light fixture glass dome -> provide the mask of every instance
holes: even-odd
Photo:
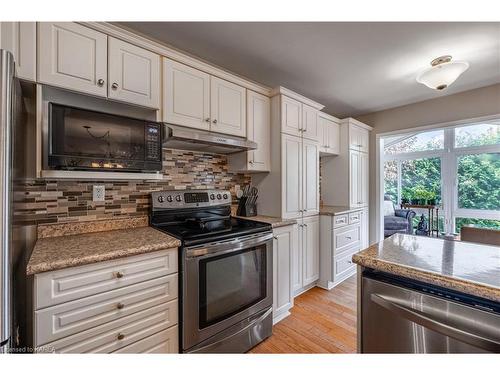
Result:
[[[469,65],[467,62],[459,61],[451,62],[451,56],[442,56],[436,59],[431,62],[431,67],[425,70],[418,75],[416,80],[432,89],[439,90],[443,90],[449,86],[464,72],[468,69]]]

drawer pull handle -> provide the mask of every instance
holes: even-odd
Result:
[[[116,306],[117,310],[118,308],[119,310],[124,308],[126,306],[122,303],[118,303]]]
[[[121,272],[116,272],[116,275],[115,273],[116,278],[121,278],[125,275]]]
[[[353,238],[350,236],[346,236],[346,239],[350,240]]]
[[[350,260],[348,260],[347,263],[352,264],[354,263]]]
[[[125,335],[121,333],[120,332],[117,336],[117,339],[120,340],[124,339]]]

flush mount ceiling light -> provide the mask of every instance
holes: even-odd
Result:
[[[463,72],[468,69],[469,65],[467,62],[461,61],[451,62],[452,57],[449,54],[435,59],[431,63],[431,67],[425,70],[418,75],[416,80],[432,89],[439,90],[443,90],[453,83]]]

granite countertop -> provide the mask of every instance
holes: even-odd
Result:
[[[364,208],[351,208],[347,206],[336,206],[322,205],[319,210],[319,214],[322,215],[327,215],[334,216],[351,212],[358,211],[362,210]]]
[[[65,235],[56,237],[38,238],[27,266],[26,272],[29,275],[109,260],[180,246],[180,240],[147,226],[130,228],[72,235]]]
[[[500,247],[464,242],[401,234],[396,234],[381,242],[371,246],[353,256],[353,262],[361,266],[421,281],[495,301],[500,302]]]
[[[262,215],[256,215],[258,216],[248,217],[241,217],[241,218],[249,220],[257,221],[267,223],[272,225],[272,228],[276,228],[295,224],[297,223],[297,219],[286,219],[278,217],[274,217]],[[241,216],[237,216],[235,217],[239,217]]]

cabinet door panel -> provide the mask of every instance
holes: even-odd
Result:
[[[287,135],[282,135],[282,216],[286,218],[295,218],[301,216],[302,204],[302,143],[300,138]]]
[[[349,199],[351,207],[359,207],[361,203],[360,198],[360,152],[350,150],[349,153]]]
[[[159,99],[160,85],[160,56],[156,54],[138,47],[114,38],[110,37],[108,43],[109,68],[108,91],[108,96],[113,99],[126,102],[157,109],[160,107]]]
[[[211,118],[212,116],[211,130],[216,132],[244,137],[246,136],[246,89],[237,85],[215,77],[211,76],[210,84],[211,86]]]
[[[305,237],[304,232],[304,228],[302,224],[302,220],[298,220],[297,242],[297,246],[293,247],[292,252],[292,277],[291,275],[292,283],[292,289],[294,296],[303,286],[303,253]]]
[[[337,154],[337,156],[340,152],[340,129],[339,124],[336,123],[332,121],[328,124],[327,132],[328,146],[328,152],[332,154]]]
[[[36,81],[36,22],[0,22],[0,33],[1,37],[0,42],[0,48],[8,50],[13,54],[16,66],[16,75],[18,78],[32,81]]]
[[[293,248],[296,244],[297,239],[293,235],[294,231],[292,225],[290,227],[280,231],[275,231],[273,245],[274,284],[273,315],[278,316],[286,312],[292,307],[293,303],[292,283],[291,279]]]
[[[163,121],[170,123],[205,130],[209,130],[210,126],[210,76],[203,72],[165,58],[163,60],[164,77],[163,88]]]
[[[44,83],[90,94],[105,97],[107,96],[107,35],[75,23],[67,22],[40,22],[38,30],[38,82]]]
[[[318,126],[318,111],[314,108],[304,104],[302,104],[302,119],[303,137],[315,141],[319,141],[320,136]]]
[[[359,180],[359,201],[361,206],[367,206],[369,197],[369,173],[368,166],[369,168],[368,154],[362,152],[359,156],[360,157],[359,166],[359,171],[360,175]]]
[[[249,151],[249,169],[257,171],[266,171],[270,170],[270,99],[263,95],[247,90],[247,138],[252,141],[256,142],[258,146],[257,150]]]
[[[281,96],[281,131],[287,134],[297,136],[301,136],[302,123],[302,119],[301,110],[302,110],[301,103],[285,96]]]
[[[303,269],[304,274],[303,281],[304,286],[305,286],[319,279],[319,216],[317,216],[303,219],[304,227],[304,234],[305,238],[303,252],[303,260],[304,264]]]
[[[317,143],[309,140],[304,139],[302,148],[303,166],[302,180],[303,182],[303,209],[305,215],[314,215],[319,213],[319,152]]]

